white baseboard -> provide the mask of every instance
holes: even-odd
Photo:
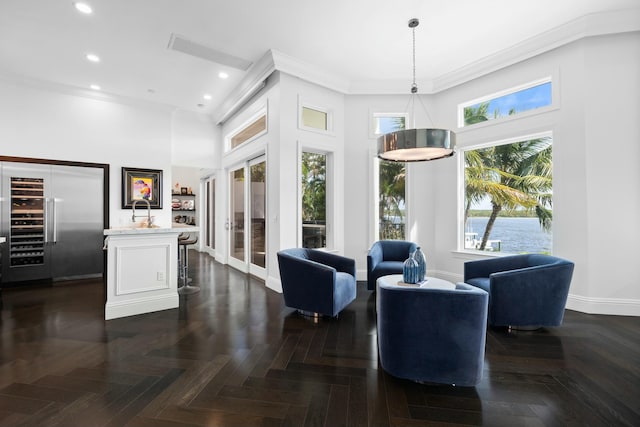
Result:
[[[174,295],[165,295],[157,297],[141,298],[134,300],[130,300],[121,302],[111,303],[107,302],[105,306],[105,320],[109,320],[124,317],[175,308],[179,308],[179,297],[177,293]]]
[[[590,314],[616,315],[625,316],[640,316],[640,300],[608,298],[596,298],[580,296],[580,295],[569,294],[566,306],[566,308],[572,310]]]
[[[268,277],[265,283],[267,288],[279,293],[282,293],[282,285],[280,280],[272,277]]]
[[[582,296],[573,294],[569,294],[567,301],[566,308],[572,310],[590,314],[614,315],[629,316],[640,316],[640,300],[634,299],[604,298],[595,298]],[[464,275],[449,272],[437,271],[428,271],[426,275],[440,278],[455,283],[464,281]]]

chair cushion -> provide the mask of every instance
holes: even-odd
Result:
[[[489,293],[490,287],[490,279],[487,277],[481,277],[483,278],[479,278],[467,279],[468,280],[464,283],[467,283],[484,290]]]
[[[383,261],[378,264],[375,269],[376,275],[378,277],[385,276],[383,275],[400,274],[403,272],[403,268],[404,260],[402,261]]]

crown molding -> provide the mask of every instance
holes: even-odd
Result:
[[[431,86],[433,94],[464,83],[498,70],[523,61],[584,38],[606,35],[640,31],[640,8],[587,15],[540,34],[499,52],[439,77],[435,78]]]
[[[562,25],[477,61],[431,80],[417,81],[421,94],[434,94],[461,84],[584,38],[612,34],[640,31],[640,8],[630,9],[587,15]],[[242,82],[232,91],[233,95],[225,100],[213,116],[219,125],[232,115],[262,87],[267,77],[277,70],[346,95],[399,94],[408,94],[407,81],[391,80],[351,81],[273,49],[266,52],[263,57],[251,66]]]

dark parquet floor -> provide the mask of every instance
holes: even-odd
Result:
[[[419,384],[391,377],[378,367],[374,296],[359,283],[358,298],[336,319],[321,319],[317,324],[283,305],[281,295],[266,288],[262,282],[214,262],[210,257],[191,251],[191,275],[203,291],[181,298],[179,309],[108,321],[103,321],[104,293],[101,281],[85,281],[50,287],[5,290],[1,314],[0,385],[0,426],[112,426],[116,427],[257,426],[440,426],[463,425],[511,426],[640,426],[640,318],[590,315],[567,311],[563,327],[527,332],[488,331],[484,379],[474,388]]]

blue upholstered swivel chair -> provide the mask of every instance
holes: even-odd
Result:
[[[399,240],[382,240],[374,243],[370,249],[367,256],[367,290],[376,290],[376,282],[378,278],[387,275],[398,274],[402,274],[403,270],[403,263],[417,247],[416,243]]]
[[[538,254],[523,254],[465,262],[464,267],[464,282],[489,292],[489,306],[488,323],[493,326],[507,326],[522,329],[533,329],[544,326],[561,326],[575,263],[554,256]]]
[[[355,260],[327,252],[318,250],[301,248],[293,248],[283,250],[277,253],[284,300],[286,306],[297,309],[304,314],[309,315],[319,314],[334,317],[356,298],[356,276]]]
[[[456,284],[454,289],[448,290],[423,287],[409,287],[391,286],[381,283],[377,291],[377,323],[379,355],[382,368],[393,376],[420,382],[450,384],[461,386],[475,386],[482,378],[486,339],[488,295],[485,291],[463,283]]]

